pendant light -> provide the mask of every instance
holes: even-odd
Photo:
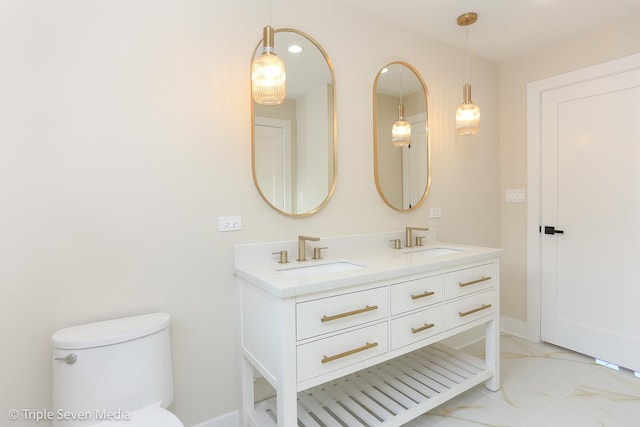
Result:
[[[457,24],[460,26],[465,26],[467,30],[466,46],[465,51],[466,73],[466,82],[463,88],[463,102],[458,108],[456,112],[456,131],[458,135],[474,135],[478,133],[480,128],[480,108],[471,101],[471,86],[468,82],[469,69],[468,50],[469,26],[477,21],[477,14],[473,12],[469,12],[462,15],[457,18]]]
[[[286,95],[286,75],[284,62],[275,54],[274,47],[274,30],[269,24],[263,28],[263,50],[261,55],[253,60],[251,77],[252,81],[252,96],[256,103],[263,105],[278,105],[284,102]]]
[[[411,126],[409,122],[405,120],[404,115],[404,107],[402,101],[402,67],[399,67],[400,77],[400,101],[398,111],[398,120],[393,124],[392,129],[392,144],[396,147],[406,147],[410,145],[411,141]]]

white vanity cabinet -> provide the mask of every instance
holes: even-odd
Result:
[[[495,253],[488,252],[482,257],[463,256],[447,258],[447,262],[416,263],[409,268],[377,269],[374,273],[344,275],[350,279],[324,289],[321,280],[314,281],[313,292],[304,292],[304,283],[289,295],[276,295],[259,280],[252,281],[250,275],[236,273],[240,299],[240,349],[242,357],[242,425],[257,426],[399,426],[482,382],[491,390],[499,389],[499,260]],[[439,341],[483,324],[485,328],[486,357],[482,360],[442,345]],[[254,381],[257,374],[262,376],[276,389],[276,397],[254,404]]]

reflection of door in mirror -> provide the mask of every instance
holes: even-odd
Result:
[[[277,209],[291,214],[301,214],[313,211],[321,205],[331,191],[334,179],[333,142],[333,115],[329,113],[333,110],[333,90],[331,86],[323,84],[292,100],[288,100],[282,105],[265,107],[256,105],[254,123],[255,174],[264,197]],[[283,125],[279,126],[280,132],[284,132],[289,143],[284,138],[280,141],[276,140],[258,146],[258,138],[264,138],[265,133],[273,140],[278,128],[277,123],[286,123],[290,130],[285,133]],[[274,167],[282,167],[287,169],[278,171]],[[317,119],[331,117],[331,121]]]
[[[427,146],[423,143],[426,139],[426,114],[425,112],[405,117],[407,121],[411,124],[411,144],[407,147],[402,149],[402,208],[406,210],[410,209],[423,197],[427,182],[428,177],[426,164],[421,160],[428,157],[426,152]]]
[[[291,179],[291,121],[269,118],[255,116],[255,177],[261,182],[263,194],[273,206],[282,210],[291,211],[292,198]]]

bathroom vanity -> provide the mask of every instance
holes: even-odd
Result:
[[[403,239],[404,232],[330,238],[314,243],[316,247],[328,247],[322,252],[324,259],[279,263],[283,251],[296,255],[297,241],[235,246],[235,274],[239,291],[242,388],[242,424],[253,426],[399,426],[482,382],[491,390],[499,389],[499,249],[437,243],[434,231],[428,231],[424,246],[394,249],[395,239]],[[484,361],[446,346],[440,341],[484,324],[486,349]],[[275,389],[276,397],[254,403],[254,383],[256,376],[263,376]]]

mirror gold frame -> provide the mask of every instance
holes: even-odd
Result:
[[[416,68],[405,62],[395,61],[386,65],[377,73],[373,87],[373,118],[374,178],[379,195],[386,204],[397,211],[413,211],[423,204],[430,190],[431,180],[431,165],[429,119],[428,115],[429,97],[426,85]],[[423,128],[412,126],[412,142],[413,150],[393,146],[391,140],[391,128],[394,121],[398,119],[398,106],[403,94],[404,85],[404,97],[408,102],[406,111],[407,120],[416,113],[416,119]],[[394,69],[398,70],[400,81],[392,81]],[[381,75],[388,75],[381,83]],[[416,149],[415,143],[421,144]],[[401,73],[406,69],[406,75]],[[390,117],[393,112],[395,118]]]
[[[284,132],[290,134],[291,141],[288,146],[286,141],[281,149],[278,143],[276,156],[268,148],[258,154],[256,140],[259,129],[256,122],[267,121],[258,125],[268,130],[271,122],[275,122],[275,127],[279,127],[279,115],[286,115],[274,111],[282,106],[258,106],[251,98],[251,150],[253,179],[260,196],[274,209],[283,214],[296,217],[308,216],[318,211],[327,204],[336,189],[337,160],[336,89],[333,66],[326,52],[312,37],[301,31],[290,28],[281,28],[274,31],[274,49],[285,63],[287,78],[287,99],[282,107],[294,111],[288,114],[289,130]],[[317,102],[307,109],[314,113],[309,113],[305,128],[308,139],[303,138],[305,119],[299,120],[296,106],[283,107],[288,103],[309,103],[296,100],[297,93],[306,93],[304,88],[296,89],[303,83],[311,84],[320,95],[307,96]],[[302,68],[303,62],[294,57],[286,58],[289,54],[283,42],[288,38],[295,39],[313,58],[306,58],[308,68]],[[276,157],[277,167],[266,161],[266,167],[259,166],[265,157]],[[260,40],[255,49],[251,59],[262,52]],[[321,66],[326,68],[316,80],[313,76]],[[283,171],[282,177],[272,178],[273,171],[278,175],[281,162]],[[273,170],[266,172],[266,180],[259,169],[263,170],[269,167]],[[327,142],[326,150],[319,144],[325,137]],[[311,138],[320,138],[312,142],[316,145],[302,146],[307,142],[311,144]],[[326,118],[316,113],[319,111],[327,111]],[[277,186],[277,194],[270,189]],[[274,140],[280,139],[279,132]],[[326,165],[321,162],[326,157]],[[316,133],[317,126],[322,130]],[[272,117],[264,118],[264,114]],[[317,98],[322,100],[319,104]]]

